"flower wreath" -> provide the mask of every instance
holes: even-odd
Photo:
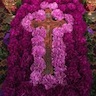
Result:
[[[31,84],[32,82],[35,87],[38,84],[43,84],[47,90],[48,89],[54,87],[59,84],[63,85],[64,87],[67,84],[65,71],[67,70],[67,66],[65,64],[65,58],[67,54],[65,50],[66,50],[66,46],[63,41],[63,37],[65,33],[71,33],[73,29],[73,24],[74,20],[72,16],[73,15],[68,14],[64,14],[59,8],[58,10],[58,4],[56,2],[48,4],[50,3],[46,2],[42,2],[40,6],[41,6],[41,10],[39,10],[31,14],[32,13],[30,13],[24,17],[21,23],[22,25],[27,31],[32,32],[32,36],[33,38],[31,39],[33,48],[32,49],[32,54],[34,57],[34,63],[32,64],[30,70],[33,72],[30,74]],[[52,41],[52,50],[51,54],[52,60],[52,65],[54,68],[54,75],[49,74],[43,75],[42,74],[42,73],[46,67],[45,61],[44,61],[43,57],[46,53],[45,45],[44,43],[44,39],[46,36],[47,30],[42,26],[43,27],[32,28],[31,24],[32,22],[32,20],[37,20],[41,21],[45,19],[46,19],[46,14],[44,10],[44,9],[48,8],[52,10],[51,15],[57,20],[61,20],[65,19],[67,23],[63,24],[62,26],[57,28],[57,27],[53,29],[52,36],[53,36]]]

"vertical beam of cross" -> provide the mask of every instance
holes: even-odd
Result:
[[[45,40],[45,44],[46,48],[45,46],[46,50],[46,53],[44,57],[44,59],[46,63],[46,68],[43,73],[46,74],[53,74],[54,72],[52,64],[51,56],[52,42],[52,31],[55,27],[59,27],[63,25],[65,22],[64,20],[58,21],[53,20],[51,14],[51,10],[49,9],[47,9],[45,10],[46,14],[46,19],[43,21],[37,21],[33,20],[32,23],[32,27],[36,27],[34,28],[39,27],[43,27],[41,26],[45,27],[46,31],[47,29],[47,34]]]

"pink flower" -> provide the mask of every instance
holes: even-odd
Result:
[[[45,46],[44,42],[44,38],[38,35],[36,36],[31,39],[33,46],[38,45],[42,46],[41,45],[44,47]]]
[[[33,17],[31,17],[31,14],[29,14],[25,16],[26,17],[22,19],[21,24],[24,28],[26,30],[30,32],[32,32],[33,28],[31,26],[31,19],[33,19]]]
[[[34,63],[32,65],[30,69],[32,71],[37,70],[35,71],[42,72],[46,67],[46,65],[44,59],[40,57],[35,57],[34,59]]]
[[[40,72],[34,71],[33,71],[30,76],[31,81],[35,87],[37,85],[41,78],[42,77]]]
[[[48,8],[53,10],[58,8],[58,4],[55,2],[49,4],[49,3],[45,1],[41,3],[40,6],[43,10],[44,9]]]
[[[53,10],[51,14],[56,20],[60,20],[64,19],[64,15],[62,11],[60,9],[56,9],[54,10]]]
[[[67,22],[73,25],[74,23],[73,24],[74,20],[74,19],[72,15],[70,14],[64,14],[64,17]]]
[[[44,38],[46,37],[46,29],[43,27],[37,27],[36,30],[35,29],[32,33],[32,36],[36,36],[39,35]]]
[[[54,28],[53,31],[53,36],[62,37],[63,37],[64,33],[64,32],[63,28],[59,28],[61,27],[57,28]]]
[[[48,2],[45,1],[41,3],[40,6],[43,10],[44,9],[48,8],[48,4],[49,6]]]
[[[44,85],[47,90],[54,86],[54,88],[57,82],[56,78],[52,75],[50,74],[46,75],[45,75],[42,80],[42,84],[44,84]]]
[[[33,18],[33,14],[29,13],[28,14],[26,17],[30,20],[33,20],[34,16]]]
[[[53,10],[58,8],[58,5],[55,1],[54,3],[50,3],[48,6],[49,9],[53,9]]]
[[[67,33],[71,33],[73,30],[73,26],[70,24],[63,24],[63,28],[65,31],[63,32]]]

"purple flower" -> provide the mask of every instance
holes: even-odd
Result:
[[[77,8],[80,13],[83,14],[87,11],[85,10],[83,5],[81,4],[79,4]]]
[[[89,27],[87,27],[87,30],[90,34],[94,34],[94,31]]]
[[[70,10],[75,10],[76,8],[75,4],[73,3],[68,3],[68,5],[67,5]]]
[[[65,4],[60,4],[59,7],[63,12],[65,12],[67,8],[67,5]]]
[[[6,45],[10,44],[9,43],[10,32],[9,34],[8,31],[4,37],[3,41],[5,44]]]

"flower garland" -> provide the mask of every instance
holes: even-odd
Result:
[[[54,28],[52,34],[53,38],[52,45],[52,55],[51,53],[52,61],[52,65],[54,68],[54,75],[48,74],[43,76],[42,73],[46,67],[45,60],[44,62],[43,57],[46,53],[44,41],[44,39],[46,36],[46,30],[43,26],[42,28],[39,27],[35,29],[31,28],[31,22],[33,19],[38,20],[44,20],[46,17],[45,11],[43,10],[39,10],[36,12],[35,12],[32,14],[29,13],[22,21],[22,24],[24,28],[30,32],[32,32],[32,36],[33,38],[31,39],[33,47],[32,50],[32,54],[34,57],[34,62],[31,67],[31,70],[32,72],[30,76],[31,81],[35,87],[38,84],[42,84],[44,85],[46,89],[48,89],[55,86],[59,84],[64,85],[66,85],[67,84],[65,70],[66,72],[67,68],[65,64],[65,58],[67,54],[65,51],[66,50],[66,46],[63,42],[62,36],[63,37],[65,33],[69,33],[72,32],[73,28],[72,26],[74,21],[72,16],[69,14],[63,14],[63,13],[60,9],[56,9],[58,8],[58,6],[56,2],[48,4],[47,2],[46,2],[41,3],[41,9],[49,8],[54,10],[51,13],[52,16],[57,20],[63,20],[65,17],[65,19],[67,22],[67,23],[62,25],[62,27],[56,28]]]

